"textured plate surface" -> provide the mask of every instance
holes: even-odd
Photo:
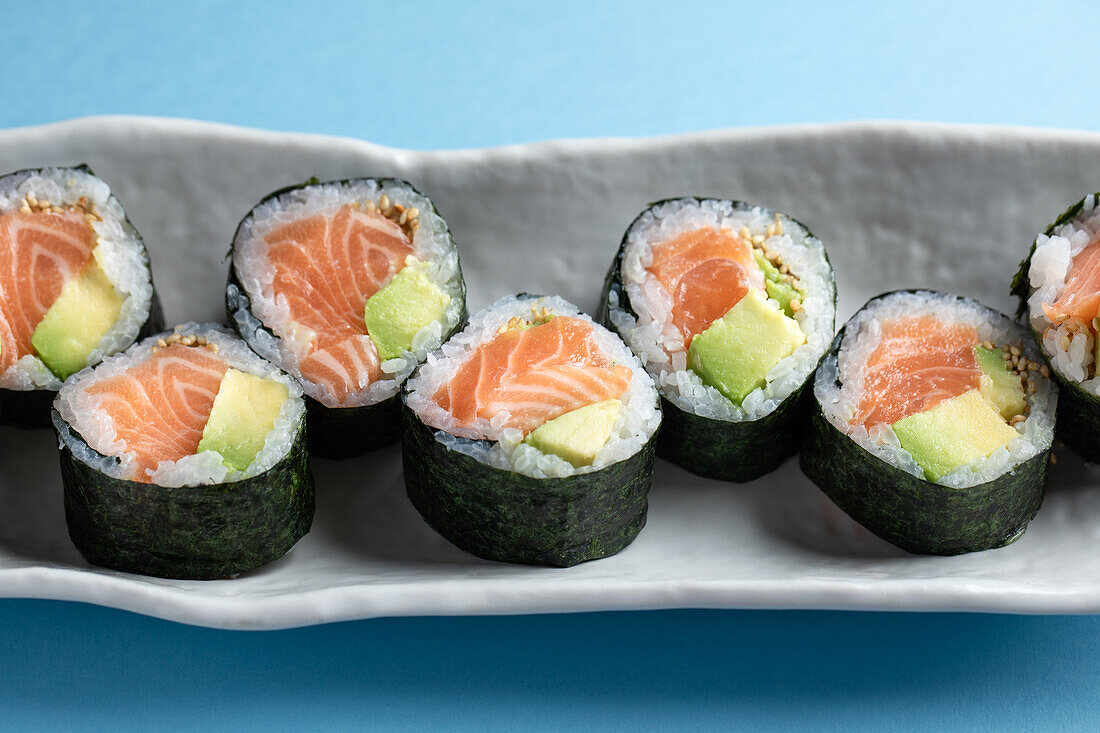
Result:
[[[1070,203],[1100,187],[1100,134],[905,123],[868,123],[714,132],[658,139],[569,141],[484,150],[419,152],[383,148],[355,140],[263,132],[189,121],[111,117],[0,132],[0,173],[34,165],[87,163],[110,183],[149,245],[168,321],[221,319],[226,251],[238,219],[267,192],[309,177],[405,176],[432,198],[450,224],[461,251],[472,311],[512,291],[557,293],[592,311],[604,272],[628,223],[650,201],[687,193],[756,201],[802,220],[826,243],[837,272],[841,321],[873,294],[897,288],[928,287],[965,294],[1009,312],[1008,283],[1033,236]],[[867,534],[836,511],[789,459],[777,472],[745,486],[708,482],[658,459],[648,524],[634,544],[617,556],[568,569],[527,568],[481,561],[450,546],[427,527],[405,499],[396,448],[347,462],[316,461],[318,516],[312,532],[278,563],[233,580],[194,583],[153,579],[89,568],[71,545],[65,532],[56,450],[50,433],[0,428],[0,596],[82,600],[194,624],[230,628],[277,628],[386,615],[481,614],[685,607],[952,610],[1055,613],[1100,611],[1100,474],[1064,451],[1053,470],[1046,503],[1024,538],[1007,548],[952,558],[910,557]]]

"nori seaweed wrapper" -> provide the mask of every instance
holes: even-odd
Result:
[[[13,390],[0,388],[0,424],[9,425],[26,428],[51,428],[51,407],[57,391],[48,389],[24,390]],[[149,254],[143,239],[127,217],[121,223],[135,238],[140,243],[143,263],[150,273],[150,284],[153,288],[148,317],[136,337],[135,342],[162,331],[165,325],[162,306],[152,278]],[[91,175],[95,175],[89,166],[82,164],[71,168]],[[32,174],[42,169],[27,169],[4,175]]]
[[[1068,379],[1056,369],[1053,362],[1042,346],[1042,335],[1032,327],[1028,313],[1027,301],[1032,292],[1029,280],[1031,261],[1037,246],[1037,238],[1032,244],[1013,279],[1010,292],[1019,299],[1017,316],[1024,320],[1059,388],[1059,401],[1057,427],[1057,437],[1087,461],[1100,462],[1100,397],[1082,388],[1080,383]],[[1085,201],[1090,197],[1086,196],[1065,211],[1043,231],[1044,235],[1051,236],[1056,228],[1076,218],[1083,210]],[[1100,193],[1091,194],[1094,206],[1100,202]]]
[[[709,478],[735,482],[748,482],[773,471],[798,450],[808,412],[812,372],[801,387],[790,394],[772,412],[758,419],[734,422],[703,417],[679,408],[661,395],[663,419],[657,442],[657,455],[695,474]],[[620,333],[610,318],[610,298],[615,297],[620,309],[637,318],[623,284],[621,270],[632,222],[626,231],[605,279],[599,305],[598,320],[622,338],[624,334]],[[646,211],[667,202],[680,199],[666,199],[649,205]],[[802,226],[809,236],[814,236],[806,226],[783,214],[785,218]],[[734,200],[734,206],[748,205]],[[836,298],[834,284],[833,303]]]
[[[307,395],[304,396],[307,410],[309,450],[313,456],[331,459],[349,458],[396,443],[401,439],[401,398],[400,393],[372,405],[332,408]],[[250,298],[239,280],[231,249],[227,255],[230,263],[226,292],[226,308],[229,324],[245,342],[255,349],[256,332],[261,330],[278,339],[252,312]],[[237,234],[249,219],[256,207],[296,190],[323,183],[316,176],[304,182],[275,191],[259,201],[238,225]],[[466,321],[465,298],[465,286],[459,265],[458,277],[463,301],[461,314],[455,327],[443,335],[442,342],[461,329]],[[379,184],[390,182],[406,187],[419,194],[418,190],[407,181],[393,178],[376,178]],[[344,179],[325,183],[352,183],[360,179]],[[445,223],[432,203],[432,211]]]
[[[62,439],[60,455],[66,521],[72,542],[90,564],[122,571],[167,578],[203,580],[225,578],[263,566],[283,556],[311,528],[314,512],[314,487],[305,443],[306,420],[301,419],[291,449],[274,467],[256,476],[231,483],[172,488],[110,477],[77,459]],[[83,442],[54,409],[52,416],[59,438],[62,431]]]
[[[990,481],[964,488],[953,488],[919,478],[871,454],[828,421],[815,394],[810,390],[812,407],[800,455],[800,468],[839,508],[871,532],[912,554],[953,555],[1001,547],[1019,539],[1043,502],[1051,446]],[[847,329],[847,324],[837,334],[827,355],[836,358]],[[868,301],[872,303],[890,292]]]
[[[441,443],[435,436],[441,431],[424,424],[412,410],[403,406],[403,462],[406,491],[411,502],[435,531],[463,550],[486,559],[506,562],[563,567],[615,554],[631,543],[645,524],[654,461],[655,435],[634,455],[596,471],[563,478],[535,478],[486,465]]]

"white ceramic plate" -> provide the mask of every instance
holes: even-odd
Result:
[[[872,294],[900,287],[932,287],[972,296],[1009,311],[1008,283],[1033,236],[1071,202],[1100,187],[1100,134],[905,123],[868,123],[714,132],[656,139],[565,141],[486,150],[419,152],[389,149],[354,140],[257,131],[189,121],[111,117],[0,132],[0,171],[50,164],[88,163],[110,183],[151,248],[155,279],[171,322],[223,318],[224,255],[239,218],[268,191],[306,179],[392,174],[410,179],[436,202],[459,242],[472,311],[511,291],[558,293],[591,311],[623,230],[647,202],[686,193],[756,201],[802,220],[825,242],[836,269],[842,321]],[[837,512],[790,460],[775,473],[745,486],[703,480],[658,459],[648,524],[635,543],[617,556],[568,569],[529,568],[481,561],[452,547],[426,526],[404,496],[397,448],[346,462],[315,461],[318,506],[314,529],[283,560],[237,579],[208,582],[167,581],[95,569],[85,563],[66,538],[55,449],[50,433],[0,428],[0,596],[81,600],[200,625],[231,628],[279,628],[385,615],[490,614],[682,607],[900,609],[1062,613],[1100,611],[1100,478],[1067,452],[1060,453],[1045,504],[1023,539],[1004,549],[951,558],[908,556],[865,533]]]

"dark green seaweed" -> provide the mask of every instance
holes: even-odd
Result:
[[[539,479],[486,465],[441,443],[436,436],[440,431],[424,424],[407,406],[402,408],[403,464],[407,496],[431,528],[459,548],[485,559],[505,562],[564,567],[615,554],[631,543],[645,524],[653,468],[655,438],[629,458],[594,472],[567,477]]]
[[[702,417],[677,407],[662,396],[661,401],[663,420],[657,443],[657,455],[691,472],[705,477],[734,482],[748,482],[773,471],[798,450],[809,405],[809,390],[807,386],[812,380],[808,377],[806,382],[789,396],[771,413],[757,420],[733,422]],[[622,337],[610,318],[610,298],[614,295],[621,309],[636,317],[622,282],[621,269],[628,235],[643,211],[627,229],[605,279],[597,320]],[[671,201],[684,200],[680,198],[653,202],[646,210]],[[797,223],[813,236],[809,229],[799,221],[783,216]],[[708,200],[698,197],[686,197],[698,201]],[[748,205],[734,201],[735,206]]]
[[[700,476],[734,482],[748,482],[773,471],[797,451],[804,427],[808,405],[809,381],[781,403],[772,413],[753,421],[731,422],[702,417],[680,409],[662,397],[663,423],[658,435],[657,455]]]
[[[1038,245],[1036,237],[1013,279],[1010,292],[1019,299],[1017,316],[1025,320],[1029,330],[1059,387],[1059,401],[1057,427],[1057,436],[1088,462],[1100,462],[1100,398],[1082,388],[1079,383],[1069,380],[1057,370],[1041,343],[1042,335],[1033,328],[1027,315],[1027,301],[1032,293],[1029,281],[1030,262]],[[1083,210],[1087,196],[1068,208],[1042,232],[1047,236],[1053,235],[1055,229],[1077,217]],[[1100,193],[1092,194],[1094,205],[1100,202]]]
[[[993,480],[967,488],[951,488],[919,478],[887,463],[870,453],[828,422],[815,396],[800,456],[800,468],[832,501],[853,519],[875,534],[908,552],[918,554],[953,555],[1001,547],[1020,537],[1043,502],[1050,447]],[[846,326],[835,337],[828,355],[835,359],[845,334]],[[888,293],[872,299],[864,308],[879,299]]]
[[[396,443],[401,439],[400,396],[396,395],[376,404],[354,407],[331,408],[306,395],[309,447],[311,454],[318,457],[336,459],[352,457]],[[226,292],[226,309],[229,324],[247,344],[254,349],[258,330],[275,336],[252,312],[250,298],[240,282],[232,256],[232,246],[227,254],[230,264]],[[242,228],[252,216],[252,212],[262,204],[303,188],[322,183],[314,176],[304,182],[280,189],[264,197],[242,220],[233,239],[235,243]],[[463,302],[463,308],[455,328],[443,335],[444,342],[463,327],[466,321],[465,298],[465,284],[458,269]],[[379,183],[393,182],[421,193],[405,180],[393,178],[375,179]],[[335,183],[350,183],[360,179],[346,179]],[[433,214],[440,215],[431,202]]]
[[[47,389],[27,390],[13,390],[0,388],[0,425],[10,425],[26,428],[51,428],[51,406],[57,391]],[[152,278],[150,258],[143,239],[128,218],[123,218],[122,226],[130,231],[141,244],[143,265],[150,271],[150,284],[153,288],[150,310],[147,318],[135,340],[139,341],[163,330],[165,326],[162,306]],[[42,169],[24,169],[4,176],[32,175]],[[84,163],[71,168],[94,176],[90,167]]]
[[[225,578],[263,566],[283,556],[311,528],[314,512],[314,488],[305,445],[305,420],[301,420],[289,453],[267,472],[236,482],[195,487],[171,488],[109,477],[77,459],[63,441],[60,453],[66,521],[72,542],[90,564],[117,570],[167,578],[204,580]],[[83,444],[83,440],[53,410],[53,420],[59,435],[64,431]]]

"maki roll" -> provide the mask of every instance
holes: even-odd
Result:
[[[1036,238],[1013,283],[1013,291],[1020,300],[1020,315],[1025,317],[1047,363],[1042,368],[1044,375],[1051,371],[1060,389],[1060,408],[1058,418],[1058,436],[1087,461],[1100,461],[1100,353],[1100,209],[1100,194],[1093,194],[1074,204]]]
[[[91,564],[130,572],[173,578],[211,579],[229,576],[264,565],[284,555],[311,527],[315,498],[305,443],[305,408],[299,383],[264,360],[221,327],[189,323],[143,341],[68,379],[58,394],[52,415],[59,440],[66,520],[73,543]]]
[[[407,385],[403,418],[403,466],[408,497],[430,526],[456,546],[486,559],[529,564],[567,566],[617,553],[634,539],[645,522],[653,466],[654,438],[661,421],[654,385],[640,364],[620,340],[560,297],[506,296],[472,318],[468,326],[431,355]]]
[[[911,553],[950,555],[1001,547],[1019,538],[1041,505],[1055,421],[1057,389],[1038,367],[1039,352],[1022,327],[1005,316],[967,298],[928,291],[900,291],[873,298],[841,329],[815,376],[813,409],[801,457],[802,469],[844,512],[875,534]]]
[[[823,244],[796,220],[758,206],[720,199],[679,198],[652,204],[628,227],[606,280],[600,318],[618,333],[642,361],[660,391],[664,418],[656,453],[698,475],[732,481],[749,481],[771,471],[796,451],[804,415],[806,384],[832,339],[835,322],[835,283]]]
[[[456,247],[446,224],[429,199],[403,180],[367,178],[320,183],[315,180],[270,194],[245,217],[234,236],[226,301],[230,321],[253,350],[295,376],[305,390],[311,451],[318,456],[336,458],[351,456],[397,441],[400,435],[399,394],[402,384],[428,352],[440,346],[465,320],[465,291]]]
[[[163,316],[154,290],[146,247],[107,185],[85,166],[70,168],[48,168],[20,171],[0,177],[0,422],[41,428],[50,425],[50,405],[64,380],[77,371],[129,346],[138,338],[163,329]]]

